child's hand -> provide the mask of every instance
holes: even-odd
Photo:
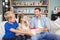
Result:
[[[30,30],[28,31],[29,30],[24,31],[26,32],[26,35],[32,36],[33,35]]]
[[[39,34],[40,33],[38,27],[36,30],[36,34]]]
[[[29,30],[28,34],[31,36],[33,35]]]

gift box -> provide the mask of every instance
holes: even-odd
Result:
[[[35,35],[36,35],[36,30],[39,30],[36,28],[30,28],[32,34]]]

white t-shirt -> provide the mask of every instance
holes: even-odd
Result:
[[[43,28],[39,19],[38,22],[37,28]],[[36,30],[40,30],[38,29],[32,29],[31,31],[33,35],[36,35]],[[38,31],[38,33],[39,33],[39,32]]]
[[[22,29],[27,30],[28,30],[28,27],[25,26],[25,24],[22,24]]]
[[[43,28],[41,24],[40,20],[38,20],[38,24],[37,27],[39,28]]]

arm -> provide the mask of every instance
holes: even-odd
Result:
[[[31,37],[31,33],[28,31],[21,29],[19,30],[11,28],[10,31],[16,33],[20,34],[18,33],[23,34],[30,35]]]
[[[8,22],[4,24],[6,32],[7,31],[9,31],[15,33],[21,34],[25,34],[29,35],[31,34],[27,31],[23,30],[20,28],[20,30],[18,30],[16,29],[18,25],[19,24],[15,23],[16,25],[16,27],[14,28],[9,24],[8,23]]]
[[[48,31],[48,28],[46,26],[43,30],[43,32]]]
[[[48,28],[47,27],[43,28],[39,28],[39,32],[42,33],[40,32],[44,32],[48,31]]]
[[[18,34],[22,34],[31,35],[31,33],[29,31],[22,29],[22,25],[20,24],[18,28],[16,29],[11,28],[10,31],[11,31]]]
[[[45,16],[43,23],[44,23],[44,28],[39,28],[39,32],[42,33],[40,32],[44,32],[48,31],[49,33],[50,29],[50,25],[48,20]]]
[[[44,28],[37,28],[36,33],[39,34],[39,33],[48,31],[48,28],[46,27]]]

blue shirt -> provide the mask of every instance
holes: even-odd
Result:
[[[46,32],[41,33],[44,34],[41,36],[45,35],[49,30],[50,32],[50,26],[49,21],[47,17],[43,15],[41,15],[40,20],[41,26],[45,28],[46,26],[48,29],[48,31]],[[35,17],[33,17],[30,23],[30,27],[33,27],[31,28],[36,27],[38,26],[38,19]]]
[[[10,31],[11,27],[12,28],[16,29],[18,27],[18,23],[16,21],[12,24],[11,24],[8,22],[6,22],[4,26],[5,26],[5,34],[3,38],[15,38],[15,33]]]

